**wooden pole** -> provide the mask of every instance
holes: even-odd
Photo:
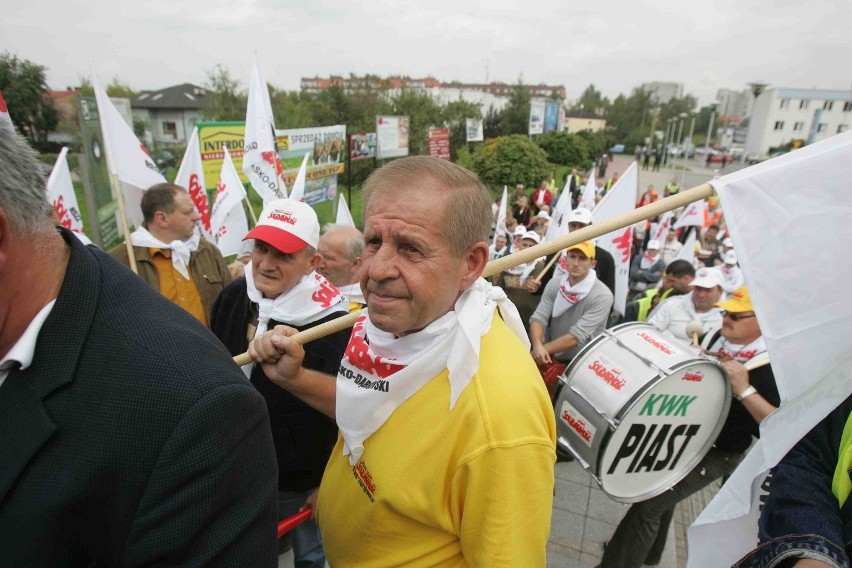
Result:
[[[253,208],[249,199],[248,194],[247,192],[246,195],[244,199],[249,211],[249,213],[251,217],[253,222],[253,226],[256,226],[258,221],[256,215],[253,210]]]
[[[591,225],[557,238],[488,262],[481,276],[488,277],[518,265],[530,262],[538,258],[552,254],[580,243],[651,218],[713,195],[714,190],[710,183],[705,183],[597,224]],[[316,339],[353,326],[361,311],[344,316],[290,336],[299,343],[304,344]],[[253,362],[246,352],[233,358],[239,367]]]
[[[116,196],[117,205],[119,210],[122,227],[131,270],[138,275],[138,270],[132,243],[130,237],[129,226],[121,183],[116,173],[112,173],[110,177]]]

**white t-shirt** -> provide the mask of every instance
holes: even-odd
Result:
[[[687,335],[686,328],[689,323],[695,320],[701,321],[703,325],[703,331],[699,335],[706,333],[711,329],[721,327],[722,323],[721,308],[714,307],[706,312],[696,313],[692,299],[692,292],[681,296],[671,297],[663,301],[646,321],[660,331],[668,331],[675,337],[689,342],[693,339]]]

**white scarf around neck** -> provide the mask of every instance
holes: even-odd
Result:
[[[348,302],[353,302],[366,305],[366,300],[361,289],[360,283],[355,283],[338,287],[340,292]]]
[[[658,255],[651,256],[646,252],[641,259],[640,263],[640,267],[643,271],[651,268],[658,262],[660,257],[658,252]]]
[[[168,249],[172,251],[171,257],[172,265],[185,279],[191,280],[188,269],[191,253],[197,251],[200,241],[200,236],[196,230],[188,240],[174,240],[169,243],[162,242],[156,238],[145,228],[140,226],[130,234],[130,238],[132,246],[151,248]]]
[[[365,313],[355,323],[337,378],[336,399],[336,419],[344,440],[343,451],[354,467],[363,454],[365,441],[384,424],[394,411],[443,370],[448,369],[450,388],[450,411],[479,368],[481,338],[490,330],[495,308],[499,309],[503,320],[529,350],[529,342],[517,310],[500,288],[492,286],[480,278],[458,298],[453,309],[418,332],[399,337],[376,328]]]
[[[595,270],[591,268],[586,277],[572,286],[567,273],[562,277],[553,307],[553,318],[559,317],[572,308],[588,295],[597,279]]]
[[[249,262],[245,267],[245,276],[248,299],[258,305],[258,322],[255,337],[267,331],[270,320],[281,322],[296,327],[301,327],[336,313],[349,311],[344,298],[336,287],[315,271],[305,275],[288,291],[275,298],[264,298],[262,293],[255,286],[253,275],[253,263]],[[253,363],[243,366],[244,371],[248,377],[253,367]]]

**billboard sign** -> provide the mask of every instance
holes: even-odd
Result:
[[[372,132],[368,133],[363,132],[350,135],[349,152],[351,161],[376,158],[376,133]]]
[[[377,158],[382,159],[407,156],[409,152],[409,116],[383,116],[379,115],[376,120],[377,146]]]
[[[447,160],[450,160],[450,136],[449,129],[445,128],[436,129],[435,127],[428,130],[428,139],[429,155],[435,157]]]

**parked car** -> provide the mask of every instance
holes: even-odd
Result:
[[[152,157],[155,161],[158,167],[162,170],[172,167],[176,167],[176,160],[175,156],[171,151],[167,150],[160,150],[152,153]]]
[[[617,154],[621,154],[625,152],[625,148],[624,144],[614,144],[609,150],[610,153]]]
[[[714,150],[711,150],[709,160],[710,158],[710,163],[724,163],[726,164],[734,162],[734,157],[730,154]]]

